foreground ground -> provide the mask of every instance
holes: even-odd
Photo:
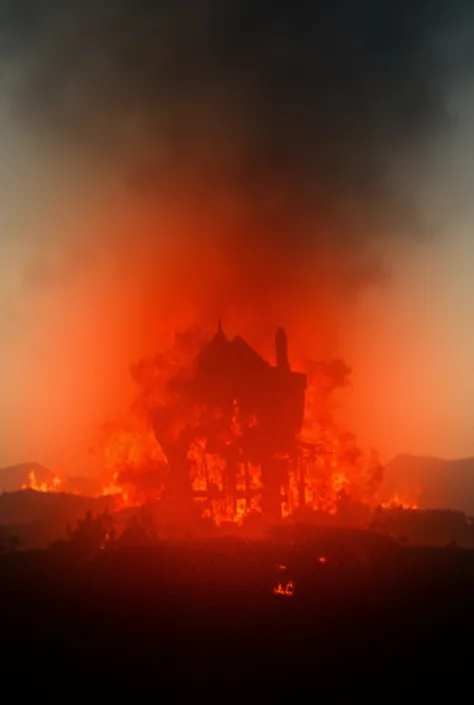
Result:
[[[437,693],[441,678],[457,691],[471,670],[471,642],[474,631],[474,553],[457,549],[415,549],[383,543],[349,553],[315,541],[253,543],[230,540],[123,549],[104,553],[88,563],[74,555],[50,552],[20,553],[0,558],[0,618],[3,674],[22,687],[34,684],[38,695],[56,692],[70,699],[71,687],[85,686],[92,693],[120,694],[127,687],[164,700],[165,693],[205,693],[207,701],[234,702],[240,692],[248,702],[278,701],[287,693],[298,699],[329,697],[335,702],[378,701],[402,697],[424,701]],[[279,583],[285,588],[290,579],[295,590],[292,596],[273,594]]]

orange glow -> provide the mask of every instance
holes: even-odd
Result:
[[[265,341],[279,321],[291,321],[290,337],[312,354],[332,353],[334,334],[331,330],[338,303],[330,305],[338,272],[319,276],[309,262],[299,271],[274,251],[270,268],[265,245],[259,246],[260,233],[248,214],[242,215],[242,202],[229,200],[216,209],[179,193],[180,198],[159,210],[147,203],[128,201],[120,191],[120,200],[112,192],[104,204],[94,203],[93,222],[81,220],[80,215],[89,209],[69,203],[57,218],[56,229],[62,231],[65,221],[70,235],[70,253],[65,245],[68,265],[59,285],[48,281],[48,267],[54,271],[55,261],[35,261],[30,273],[32,316],[11,365],[11,417],[19,431],[14,444],[26,454],[77,476],[88,463],[88,470],[99,470],[85,453],[91,433],[104,416],[126,409],[134,394],[127,370],[130,364],[147,354],[163,348],[177,330],[198,319],[206,327],[224,311],[230,325],[266,354]],[[239,252],[239,223],[256,232],[251,251]],[[318,341],[309,329],[307,321],[318,318]],[[19,395],[18,391],[26,381],[29,388]],[[61,273],[62,251],[56,253]],[[38,350],[38,356],[28,354],[32,347]],[[65,217],[69,209],[74,220]]]
[[[402,358],[410,360],[408,344],[413,339],[411,322],[403,339],[392,310],[388,325],[384,318],[387,309],[370,302],[357,310],[348,302],[344,285],[348,263],[343,251],[287,262],[287,252],[275,249],[269,258],[268,243],[249,213],[244,213],[239,199],[227,198],[217,206],[177,190],[163,208],[142,200],[132,201],[110,189],[105,195],[99,186],[94,189],[94,209],[87,208],[75,193],[62,208],[56,229],[71,231],[71,242],[85,242],[84,263],[71,247],[70,264],[58,288],[45,286],[48,261],[35,263],[28,277],[31,288],[31,318],[18,334],[24,337],[12,348],[9,398],[11,425],[15,427],[14,454],[33,458],[74,475],[104,472],[103,464],[85,454],[92,431],[107,414],[123,413],[133,398],[134,390],[127,369],[144,355],[165,349],[175,332],[198,320],[207,331],[220,314],[224,316],[225,327],[240,334],[267,359],[273,359],[272,335],[277,324],[287,326],[292,366],[307,372],[307,358],[320,359],[342,354],[355,369],[355,403],[338,392],[330,399],[321,391],[326,381],[320,378],[310,380],[306,404],[315,407],[324,399],[324,414],[340,421],[346,413],[343,425],[363,432],[364,444],[374,441],[377,447],[406,450],[394,441],[389,412],[394,405],[394,387],[404,391]],[[341,457],[331,476],[326,458],[318,460],[316,469],[307,480],[306,500],[313,508],[336,516],[340,493],[367,498],[360,471],[341,467]],[[288,517],[295,511],[297,488],[292,481],[284,513]],[[308,415],[306,424],[317,442],[323,442],[317,420]],[[399,418],[407,419],[411,415],[401,410],[407,395],[400,392],[396,403]],[[241,245],[243,228],[250,233],[251,247]],[[233,509],[233,516],[243,517],[252,507]],[[228,510],[215,507],[214,513],[228,518]],[[339,430],[326,432],[339,443]],[[417,410],[425,396],[417,394]],[[257,483],[261,474],[251,469]],[[86,222],[83,213],[94,212]],[[316,230],[319,223],[307,223]]]
[[[39,408],[29,416],[41,419],[40,430],[32,423],[28,432],[55,440],[62,447],[54,455],[62,469],[83,463],[78,449],[86,448],[91,432],[109,412],[122,420],[106,426],[89,461],[102,480],[102,495],[120,495],[123,505],[130,506],[161,497],[169,466],[166,452],[157,441],[146,415],[146,404],[137,415],[122,412],[133,399],[135,389],[126,371],[130,364],[165,348],[173,333],[191,320],[202,322],[205,331],[218,314],[230,312],[225,326],[238,331],[266,359],[274,362],[273,333],[276,326],[287,320],[292,369],[308,373],[304,427],[297,444],[297,458],[279,458],[285,472],[281,487],[283,519],[303,509],[339,520],[350,503],[372,509],[379,505],[380,463],[375,454],[360,448],[354,436],[337,423],[341,389],[332,390],[329,376],[310,360],[331,357],[350,339],[351,323],[345,319],[341,334],[335,335],[346,307],[338,296],[339,280],[343,275],[344,263],[325,256],[323,270],[316,273],[313,261],[292,268],[277,252],[270,267],[266,247],[258,248],[258,231],[252,252],[239,253],[234,221],[240,223],[238,203],[225,204],[225,212],[211,215],[195,203],[190,208],[162,215],[164,232],[175,234],[157,245],[158,216],[114,203],[107,216],[103,238],[114,237],[114,256],[108,251],[76,286],[68,286],[43,309],[40,375],[21,373],[22,378],[36,378],[37,388],[27,395]],[[230,463],[227,450],[237,447],[251,427],[259,424],[258,418],[243,418],[236,402],[225,428],[221,422],[217,440],[208,431],[191,434],[187,449],[191,487],[204,518],[212,518],[218,526],[230,522],[240,527],[248,519],[262,515],[262,465],[239,455],[235,478],[236,496],[232,499],[223,482]],[[145,374],[164,376],[156,386],[157,397],[176,372],[187,367],[197,351],[197,340],[191,340],[187,352],[173,350],[157,373],[152,356]],[[209,423],[187,417],[187,409],[175,425],[188,428]],[[169,399],[164,392],[154,403],[168,404]],[[409,498],[404,498],[403,506],[413,506]],[[198,493],[209,493],[209,502]]]

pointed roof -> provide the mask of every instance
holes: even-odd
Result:
[[[223,331],[221,321],[219,321],[217,332],[207,345],[198,353],[193,366],[199,377],[211,375],[216,379],[222,375],[226,376],[230,375],[237,380],[243,374],[251,378],[255,375],[266,375],[273,367],[263,358],[240,336],[236,336],[232,339],[228,338]]]

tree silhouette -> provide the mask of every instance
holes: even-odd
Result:
[[[7,531],[6,527],[0,526],[0,554],[2,554],[6,551],[7,543],[7,537],[8,539]]]
[[[20,543],[19,538],[17,535],[10,535],[8,538],[8,547],[11,554],[15,553]]]
[[[0,554],[3,554],[7,552],[14,553],[17,549],[20,542],[18,536],[10,533],[7,527],[0,527]]]
[[[128,546],[135,545],[149,545],[156,542],[157,536],[153,517],[144,506],[138,512],[132,515],[127,524],[119,540],[119,544]]]
[[[116,535],[113,517],[106,511],[102,514],[94,517],[89,509],[83,518],[78,520],[76,528],[72,529],[68,527],[69,542],[77,548],[92,552],[104,549],[115,540]]]

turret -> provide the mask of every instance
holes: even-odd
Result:
[[[290,367],[288,357],[288,342],[286,333],[283,328],[278,328],[275,336],[275,340],[276,362],[278,368],[284,370],[289,371]]]
[[[218,320],[216,339],[221,340],[226,340],[226,337],[223,330],[222,320],[220,317]]]

